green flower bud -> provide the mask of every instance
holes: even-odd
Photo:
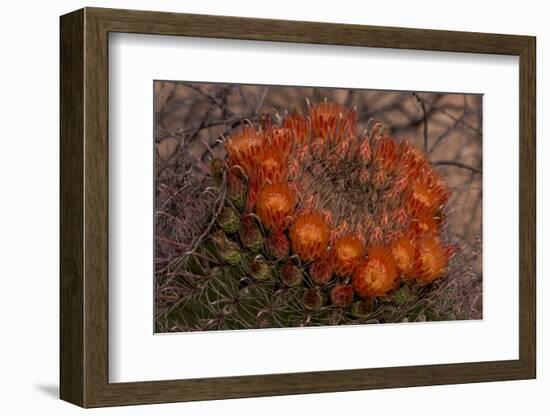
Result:
[[[414,300],[415,298],[415,294],[413,290],[407,285],[405,285],[393,292],[392,301],[400,305],[403,304],[408,303]]]
[[[245,194],[245,188],[240,178],[233,172],[229,172],[227,176],[227,194],[230,201],[238,208],[242,208],[244,204]]]
[[[235,243],[229,240],[226,235],[222,230],[218,230],[213,234],[211,238],[215,245],[218,250],[219,255],[223,260],[226,263],[230,265],[236,265],[241,263],[242,258],[239,246]]]
[[[230,242],[225,233],[221,230],[217,230],[211,237],[212,240],[218,248],[222,248],[223,247]]]
[[[238,231],[240,222],[238,214],[232,208],[228,207],[223,207],[217,219],[219,226],[227,233],[234,233]]]
[[[271,267],[264,259],[259,258],[253,260],[250,266],[251,270],[252,276],[258,280],[263,281],[268,280],[272,278],[272,272]]]
[[[263,244],[264,240],[261,231],[252,218],[248,216],[243,219],[240,232],[241,240],[244,246],[249,250],[254,253],[258,252],[263,248]]]
[[[225,262],[230,265],[235,265],[240,264],[242,260],[242,256],[238,246],[234,243],[230,242],[226,247],[220,249],[220,255]]]
[[[363,300],[357,301],[352,305],[352,314],[357,318],[363,319],[367,318],[373,312],[374,308],[374,301],[371,297]]]

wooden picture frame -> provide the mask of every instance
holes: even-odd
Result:
[[[336,24],[90,8],[85,8],[60,17],[61,35],[61,169],[60,368],[60,395],[62,399],[83,407],[91,407],[344,391],[385,388],[527,379],[536,377],[536,295],[535,284],[536,220],[535,133],[536,121],[535,56],[535,37]],[[108,377],[108,63],[108,36],[109,32],[119,32],[198,37],[321,44],[510,55],[519,56],[520,171],[519,336],[519,359],[515,360],[281,374],[123,383],[110,383]]]

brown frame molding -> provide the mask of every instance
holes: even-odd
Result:
[[[108,9],[85,8],[60,17],[61,38],[60,49],[61,164],[60,323],[60,395],[62,399],[83,407],[89,407],[344,391],[369,389],[526,379],[536,378],[536,234],[536,150],[535,146],[536,110],[536,38],[524,36],[351,25]],[[118,32],[358,46],[511,55],[519,56],[520,64],[520,181],[519,360],[283,374],[126,383],[108,383],[108,36],[109,32]]]

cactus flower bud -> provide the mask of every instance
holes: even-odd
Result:
[[[393,292],[392,301],[395,303],[400,305],[403,304],[413,301],[415,298],[415,294],[409,285],[405,285]]]
[[[264,260],[260,258],[255,258],[252,262],[250,266],[252,276],[258,280],[263,281],[271,279],[272,275],[271,266]]]
[[[228,239],[226,235],[222,230],[218,230],[212,237],[212,240],[215,244],[218,250],[219,255],[226,264],[232,265],[236,265],[240,263],[242,259],[240,250],[238,245]]]
[[[305,308],[309,310],[317,310],[321,308],[323,303],[323,298],[319,287],[315,286],[315,287],[310,288],[305,291],[303,297],[303,303]]]
[[[232,208],[228,207],[223,207],[217,219],[219,226],[227,233],[235,233],[239,228],[240,221],[237,213]]]
[[[240,263],[242,259],[240,251],[237,245],[231,242],[229,245],[220,250],[220,255],[225,262],[230,265],[236,265]]]
[[[357,318],[363,319],[367,318],[373,312],[374,308],[374,302],[372,298],[367,298],[353,303],[352,308],[352,314]]]
[[[267,240],[267,245],[268,249],[272,256],[278,259],[282,259],[288,256],[290,248],[290,244],[288,239],[282,230],[273,230]]]
[[[263,236],[259,228],[251,217],[245,217],[242,222],[240,234],[241,240],[244,246],[249,250],[254,253],[258,252],[262,249],[263,245]]]
[[[245,193],[245,189],[243,184],[240,178],[234,172],[230,171],[227,176],[227,194],[230,201],[238,208],[242,208],[244,204]]]
[[[333,271],[330,263],[326,258],[321,258],[312,263],[309,269],[311,279],[315,283],[319,285],[323,285],[329,282],[332,276]]]
[[[352,304],[353,298],[353,288],[351,285],[342,283],[337,283],[330,293],[331,302],[336,306],[341,307],[347,307]]]
[[[293,287],[300,285],[302,282],[302,273],[300,269],[289,260],[281,269],[280,274],[281,280],[286,286]]]

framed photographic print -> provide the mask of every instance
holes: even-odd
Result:
[[[535,288],[535,37],[87,8],[61,16],[61,398],[84,407],[91,407],[523,379],[536,377]]]

